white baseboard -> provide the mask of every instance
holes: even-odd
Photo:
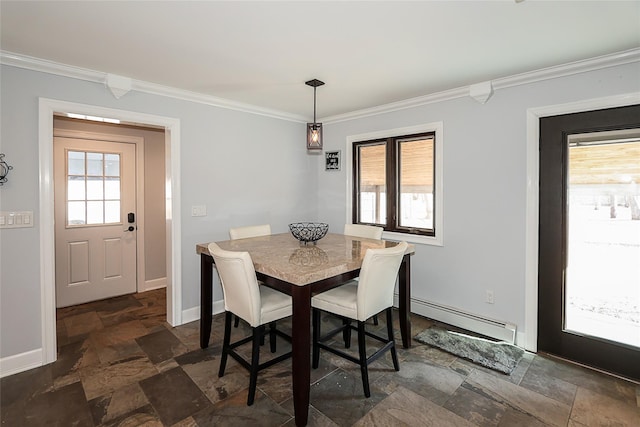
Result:
[[[166,276],[162,278],[154,279],[145,281],[141,286],[139,286],[138,292],[144,292],[167,287],[167,281]]]
[[[33,350],[19,354],[10,356],[4,358],[0,358],[0,378],[26,371],[43,365],[43,352],[41,348],[39,349]]]
[[[483,335],[515,344],[516,342],[516,325],[512,323],[488,318],[482,316],[439,304],[423,300],[411,298],[411,312],[441,322]],[[522,342],[519,335],[518,342]],[[396,304],[398,296],[395,295]]]
[[[182,318],[183,324],[199,320],[200,318],[200,307],[198,306],[187,309],[182,311]],[[224,301],[215,301],[213,304],[213,310],[212,314],[218,314],[224,312]]]

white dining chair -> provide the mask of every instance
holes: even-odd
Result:
[[[345,224],[344,231],[344,235],[375,239],[379,240],[382,238],[383,228],[375,226],[360,224]]]
[[[256,237],[262,236],[271,235],[271,228],[269,224],[264,224],[262,225],[256,225],[240,227],[230,228],[229,233],[230,239],[233,240],[245,238]]]
[[[360,224],[350,224],[346,223],[344,229],[344,235],[348,235],[358,237],[375,239],[379,240],[382,239],[383,228],[376,226]],[[373,318],[374,325],[378,325],[379,321],[377,315],[374,315]]]
[[[392,318],[393,294],[400,265],[408,246],[406,242],[402,242],[393,247],[380,249],[368,249],[362,263],[359,284],[353,281],[313,296],[312,301],[313,348],[312,365],[315,370],[319,364],[320,348],[360,365],[365,396],[370,398],[370,391],[368,375],[368,365],[389,350],[391,354],[394,368],[398,372],[399,366],[395,345]],[[353,329],[358,331],[358,358],[330,346],[324,343],[339,333]],[[372,316],[386,310],[387,337],[382,337],[365,330],[365,321]],[[329,332],[325,336],[321,335],[320,318],[321,310],[346,319],[343,325]],[[371,356],[367,357],[365,336],[373,338],[383,343],[382,347],[376,350]],[[351,320],[357,321],[357,329],[351,325]],[[349,346],[345,337],[345,347]]]
[[[276,321],[292,315],[292,300],[290,296],[267,287],[258,284],[252,260],[248,252],[231,251],[223,250],[215,243],[210,243],[208,249],[214,260],[216,268],[220,277],[224,294],[225,316],[224,334],[221,359],[218,376],[223,377],[228,356],[230,356],[250,372],[250,381],[247,405],[252,405],[254,401],[258,372],[292,356],[290,351],[260,364],[259,359],[261,339],[265,334],[265,325],[269,324],[270,349],[273,354],[276,350],[276,334],[291,342],[291,337],[276,329]],[[233,343],[230,343],[232,315],[236,315],[246,321],[252,327],[252,334]],[[252,354],[250,362],[243,358],[235,349],[248,342],[252,342]]]
[[[231,228],[230,227],[229,232],[230,240],[242,239],[247,238],[264,236],[271,235],[271,229],[270,224],[263,224],[261,225],[255,225],[239,227]],[[236,316],[234,322],[234,327],[239,327],[239,317]]]

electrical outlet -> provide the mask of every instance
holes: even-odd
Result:
[[[206,205],[198,205],[196,206],[192,206],[192,212],[191,216],[196,217],[203,216],[207,216]]]
[[[493,290],[486,290],[485,293],[485,302],[490,304],[494,304],[494,294]]]

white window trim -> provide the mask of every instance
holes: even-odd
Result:
[[[346,143],[344,161],[343,165],[346,172],[346,223],[352,223],[353,193],[353,143],[356,142],[429,132],[435,132],[436,136],[435,153],[436,151],[435,162],[435,236],[424,236],[405,233],[383,231],[383,239],[400,240],[420,244],[439,246],[444,246],[443,219],[444,206],[443,199],[443,151],[444,143],[443,121],[425,124],[347,136]]]

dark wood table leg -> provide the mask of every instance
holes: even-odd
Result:
[[[296,426],[307,426],[310,395],[310,329],[311,297],[310,286],[298,286],[292,285],[292,293],[293,311],[292,322],[292,376],[295,422]]]
[[[211,332],[212,322],[212,300],[213,258],[206,254],[201,254],[201,275],[200,288],[201,294],[200,309],[200,347],[203,349],[208,347]]]
[[[399,320],[403,346],[405,348],[409,348],[411,345],[411,332],[410,309],[411,280],[410,277],[410,255],[406,254],[404,257],[399,272]]]

